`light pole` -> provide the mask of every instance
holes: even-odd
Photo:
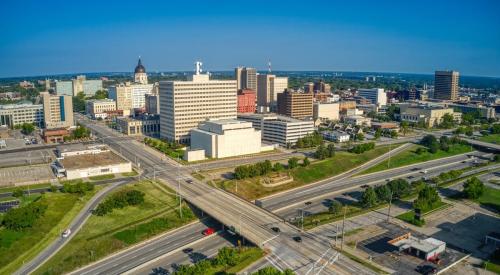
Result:
[[[342,233],[341,248],[341,252],[343,249],[344,237],[345,229],[345,225],[346,211],[347,209],[345,205],[344,208],[344,212],[342,226]]]
[[[387,217],[387,221],[390,221],[390,214],[392,202],[393,194],[392,189],[390,192],[390,197],[388,210]]]

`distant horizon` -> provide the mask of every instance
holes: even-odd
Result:
[[[410,1],[373,1],[361,0],[350,2],[335,0],[290,1],[256,0],[250,6],[245,2],[223,0],[215,2],[194,0],[189,2],[175,1],[96,1],[43,1],[31,0],[21,1],[5,0],[0,3],[3,12],[0,20],[0,78],[67,74],[75,72],[119,72],[132,70],[141,55],[148,71],[190,71],[195,60],[202,59],[208,71],[222,71],[242,64],[265,71],[268,61],[272,62],[274,71],[328,71],[404,72],[411,74],[431,74],[436,70],[455,70],[466,76],[500,77],[500,15],[500,1],[491,0],[437,1],[430,0]]]
[[[430,73],[397,72],[379,71],[369,71],[329,70],[272,70],[271,74],[274,72],[314,72],[337,73],[353,73],[384,74],[392,74],[413,75],[417,75],[434,76],[434,71]],[[108,71],[86,72],[57,73],[53,74],[28,75],[16,76],[0,76],[0,79],[12,79],[33,78],[37,78],[49,76],[89,75],[90,74],[128,74],[133,75],[133,70],[129,71]],[[194,70],[166,70],[162,71],[152,70],[148,70],[146,66],[146,72],[149,76],[150,74],[171,73],[194,73]],[[500,76],[469,75],[464,75],[459,71],[460,77],[470,77],[485,78],[500,79]],[[227,70],[209,70],[208,72],[220,73],[223,72],[233,72],[234,68]],[[257,70],[257,72],[268,72],[265,70]],[[205,74],[208,71],[204,71]],[[253,68],[255,67],[247,66]]]

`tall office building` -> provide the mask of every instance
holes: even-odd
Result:
[[[359,96],[364,98],[370,101],[371,104],[374,104],[378,106],[383,106],[387,105],[387,95],[384,90],[385,89],[378,88],[375,88],[371,89],[358,89],[357,93],[358,95]]]
[[[257,72],[255,68],[239,67],[238,66],[235,70],[235,75],[237,82],[237,89],[239,90],[246,89],[250,89],[256,91],[257,91]]]
[[[72,97],[67,95],[52,95],[47,92],[43,92],[39,94],[42,96],[43,106],[44,121],[46,129],[63,128],[67,128],[74,125],[73,116],[73,110]]]
[[[148,84],[148,78],[147,76],[145,67],[142,64],[140,56],[138,62],[138,63],[134,71],[134,82],[142,84]]]
[[[302,119],[310,117],[313,117],[313,94],[300,91],[295,91],[288,89],[284,92],[278,94],[278,108],[277,112],[279,114],[287,116],[298,119]]]
[[[158,114],[160,113],[159,96],[160,95],[154,94],[146,94],[145,97],[145,111],[150,114]]]
[[[9,104],[7,105],[0,105],[0,126],[7,126],[12,128],[17,125],[20,125],[24,123],[31,123],[39,127],[43,127],[43,105],[39,104],[35,105],[31,104]]]
[[[237,85],[236,80],[210,80],[208,74],[201,74],[201,62],[196,62],[196,73],[189,77],[188,81],[160,81],[160,136],[170,141],[174,141],[182,143],[190,143],[190,130],[195,129],[199,123],[209,119],[234,119],[237,115]]]
[[[436,71],[435,73],[434,94],[434,98],[444,100],[451,100],[453,101],[458,99],[459,72],[455,71]]]
[[[75,96],[82,92],[88,97],[95,95],[96,91],[103,90],[102,80],[87,80],[83,74],[69,81],[56,81],[56,91],[58,95],[64,95]]]
[[[278,94],[283,92],[288,86],[288,77],[277,77],[271,74],[262,74],[257,76],[258,83],[257,86],[257,105],[260,106],[270,107],[271,110],[276,109],[276,105],[277,99]]]

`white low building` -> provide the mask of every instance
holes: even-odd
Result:
[[[241,121],[233,119],[225,119],[221,120],[206,121],[200,124],[197,129],[191,130],[191,147],[193,150],[200,149],[204,149],[206,157],[215,158],[221,158],[259,153],[262,149],[261,138],[261,132],[253,128],[251,122]]]
[[[326,131],[321,134],[323,134],[323,138],[330,141],[341,142],[348,142],[350,138],[350,135],[344,132],[336,131]]]
[[[327,121],[327,120],[334,121],[338,121],[339,119],[339,110],[340,112],[339,105],[340,105],[338,102],[334,103],[322,103],[318,102],[313,104],[313,116],[314,120]]]
[[[349,124],[355,126],[366,126],[370,127],[371,125],[371,118],[361,116],[357,115],[353,115],[355,116],[348,116],[344,117],[344,123]]]

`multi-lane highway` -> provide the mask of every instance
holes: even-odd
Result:
[[[281,269],[290,268],[299,274],[305,274],[314,267],[319,260],[324,264],[327,274],[333,270],[342,273],[351,273],[353,269],[359,274],[372,274],[370,270],[348,259],[341,260],[345,266],[349,266],[350,270],[346,271],[340,268],[341,265],[331,265],[326,261],[338,253],[330,247],[330,243],[315,236],[301,232],[295,227],[284,221],[279,217],[265,210],[247,202],[233,195],[207,185],[193,178],[178,167],[169,162],[164,161],[148,151],[139,142],[126,140],[126,144],[116,138],[112,137],[117,135],[107,127],[79,119],[81,123],[92,129],[98,136],[105,137],[104,141],[127,158],[139,164],[147,173],[151,173],[152,169],[155,165],[163,169],[155,173],[155,177],[174,189],[179,189],[179,193],[191,203],[201,209],[206,213],[228,226],[233,226],[235,230],[249,240],[277,257],[276,264]],[[297,243],[291,237],[302,235],[303,242]],[[271,227],[278,227],[282,230],[280,234],[273,232]],[[192,183],[188,183],[184,180],[179,180],[179,176],[190,179]]]

